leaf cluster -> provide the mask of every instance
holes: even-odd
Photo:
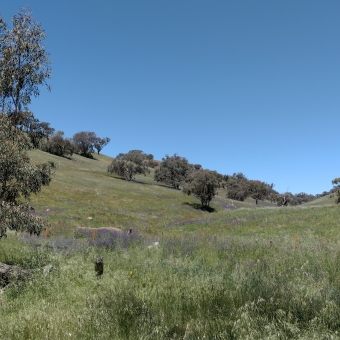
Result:
[[[45,85],[49,90],[50,88],[46,81],[51,75],[51,70],[49,56],[42,43],[45,38],[45,34],[40,24],[34,21],[31,12],[23,9],[18,14],[12,17],[12,28],[8,29],[7,25],[4,20],[0,17],[0,104],[2,108],[2,112],[6,113],[11,119],[14,125],[23,125],[25,113],[28,111],[27,105],[30,104],[32,96],[39,97],[39,85]]]
[[[83,131],[77,133],[73,135],[72,141],[74,145],[74,152],[82,156],[89,158],[93,158],[92,154],[94,151],[96,148],[98,155],[100,152],[103,148],[105,146],[110,142],[110,138],[106,137],[105,138],[101,138],[96,136],[95,132]]]
[[[195,170],[194,166],[189,163],[187,159],[176,154],[172,156],[167,155],[163,158],[158,170],[157,168],[155,171],[154,178],[155,181],[164,183],[175,189],[179,189],[180,185],[185,182],[189,175],[191,173]]]
[[[0,113],[0,210],[0,238],[6,235],[6,230],[25,230],[31,233],[39,234],[44,226],[41,219],[31,213],[33,209],[27,204],[22,204],[23,200],[28,199],[31,194],[36,194],[40,192],[42,187],[49,184],[51,180],[52,165],[47,163],[39,165],[32,165],[26,151],[32,149],[32,145],[28,137],[23,131],[12,125],[12,121],[4,115]]]
[[[75,151],[75,147],[71,139],[64,138],[64,132],[62,131],[58,131],[50,137],[41,148],[42,151],[48,152],[55,155],[63,157],[72,156],[72,155]]]
[[[116,156],[108,167],[108,172],[117,174],[119,176],[123,177],[129,181],[133,180],[136,174],[142,174],[146,175],[147,172],[149,172],[148,165],[148,159],[151,156],[146,154],[140,150],[132,150],[127,153],[121,153]]]
[[[189,195],[193,195],[200,200],[202,207],[208,207],[211,201],[217,194],[217,189],[221,187],[222,183],[221,182],[219,174],[215,171],[199,169],[190,173],[187,178],[183,186],[183,192]]]

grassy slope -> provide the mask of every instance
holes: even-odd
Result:
[[[47,217],[52,225],[50,232],[56,235],[60,233],[73,235],[76,226],[95,227],[116,227],[126,231],[129,227],[143,234],[158,236],[165,234],[199,233],[205,231],[212,235],[221,234],[242,234],[247,235],[262,234],[269,238],[276,235],[283,235],[287,233],[311,233],[333,236],[337,233],[338,220],[333,217],[340,210],[335,208],[334,200],[327,197],[323,197],[311,203],[298,207],[279,208],[268,202],[261,202],[257,207],[252,199],[248,199],[244,202],[238,202],[226,198],[225,191],[221,189],[218,195],[210,205],[217,211],[210,213],[195,208],[198,202],[194,197],[183,195],[180,191],[168,188],[153,181],[153,172],[146,176],[138,175],[135,182],[131,182],[112,176],[106,172],[107,166],[111,161],[110,157],[103,155],[95,155],[95,160],[88,159],[75,155],[70,160],[51,155],[40,151],[31,152],[32,161],[40,163],[51,159],[58,165],[50,186],[44,188],[40,194],[32,198],[32,202],[38,213]],[[231,203],[240,209],[230,209]],[[315,209],[319,207],[328,209]]]
[[[335,206],[336,204],[335,202],[336,198],[336,194],[330,194],[332,195],[327,195],[319,198],[313,201],[304,204],[304,206],[320,206],[318,207],[325,206]]]
[[[0,241],[0,261],[17,264],[29,268],[36,268],[49,263],[55,265],[56,271],[47,276],[37,274],[34,280],[22,287],[9,289],[0,298],[0,326],[2,339],[194,339],[339,339],[340,329],[340,210],[338,206],[331,206],[286,208],[266,207],[255,209],[251,200],[237,204],[241,209],[226,209],[228,201],[222,191],[212,205],[218,212],[210,213],[195,209],[190,204],[197,202],[194,198],[185,196],[178,191],[155,185],[151,176],[136,178],[143,183],[132,183],[108,176],[105,171],[111,158],[99,155],[97,162],[75,156],[73,160],[66,160],[36,151],[31,156],[36,161],[53,160],[60,163],[51,186],[44,188],[42,193],[32,200],[38,211],[49,216],[54,234],[72,232],[75,226],[113,226],[125,229],[131,226],[148,236],[131,247],[105,250],[93,247],[68,253],[54,252],[44,248],[32,249],[13,236]],[[104,256],[105,268],[102,280],[96,280],[93,271],[93,259],[100,254]],[[161,240],[159,249],[148,249],[147,245],[157,239]]]
[[[75,155],[70,160],[51,155],[40,151],[35,151],[30,154],[33,161],[39,163],[49,160],[53,161],[58,165],[50,186],[44,188],[38,196],[32,197],[32,202],[39,214],[47,216],[52,224],[52,232],[70,230],[71,233],[76,226],[103,227],[116,227],[125,230],[131,227],[144,232],[157,232],[160,228],[188,220],[192,220],[225,215],[228,207],[232,203],[239,207],[255,207],[253,200],[243,202],[233,202],[225,197],[225,191],[221,190],[218,197],[212,202],[211,206],[216,209],[216,213],[210,214],[194,207],[198,202],[194,197],[189,197],[176,190],[170,189],[153,181],[153,172],[146,176],[136,176],[136,182],[129,182],[110,175],[105,171],[112,158],[102,155],[95,155],[96,160],[88,159]],[[259,207],[263,207],[264,203],[260,203]],[[92,216],[92,220],[86,219]]]

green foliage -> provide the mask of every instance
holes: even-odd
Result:
[[[234,200],[243,201],[247,198],[248,194],[248,179],[241,173],[234,173],[233,176],[225,176],[227,192],[227,197]]]
[[[154,180],[158,182],[162,182],[172,187],[172,188],[179,189],[179,187],[187,178],[189,174],[193,171],[193,167],[189,163],[186,158],[178,156],[176,153],[172,156],[167,155],[163,158],[161,163],[159,169],[156,169],[154,176]]]
[[[31,96],[39,96],[39,85],[46,85],[49,90],[49,85],[45,82],[51,75],[50,61],[42,43],[45,38],[45,34],[40,24],[35,22],[30,11],[26,12],[22,9],[18,15],[13,16],[12,21],[12,29],[8,29],[6,24],[2,18],[0,19],[0,104],[2,107],[2,112],[8,115],[15,126],[26,126],[26,118],[30,116],[27,106],[31,101]]]
[[[249,180],[248,185],[248,192],[251,197],[256,200],[256,205],[257,203],[257,201],[262,199],[267,196],[269,192],[269,188],[267,184],[258,180]]]
[[[88,132],[82,131],[75,134],[74,135],[72,139],[75,147],[75,152],[82,156],[89,158],[93,158],[92,154],[94,151],[94,143],[96,139],[97,138],[95,133],[93,132]]]
[[[336,203],[339,204],[340,202],[340,188],[339,188],[336,193],[337,195],[336,199]],[[332,184],[339,184],[340,182],[340,178],[335,178],[332,182]]]
[[[133,180],[136,174],[143,174],[145,175],[148,171],[146,154],[140,150],[132,150],[125,154],[121,153],[117,155],[115,159],[113,159],[111,163],[108,167],[108,172],[117,174],[119,176],[123,177],[129,181]]]
[[[12,121],[6,116],[0,113],[0,211],[0,238],[6,235],[6,230],[27,231],[35,234],[39,234],[44,226],[43,220],[32,213],[32,208],[27,204],[22,204],[21,201],[28,198],[32,193],[36,194],[40,192],[42,186],[49,185],[51,178],[51,165],[46,163],[39,165],[32,165],[26,152],[32,148],[32,146],[26,134],[16,127],[12,125]]]
[[[74,147],[74,151],[80,155],[89,158],[93,158],[92,154],[94,151],[94,149],[96,149],[98,153],[102,150],[103,147],[109,143],[110,139],[110,138],[106,137],[106,138],[98,138],[94,132],[88,132],[82,131],[75,134],[74,135],[72,140]]]
[[[34,22],[31,12],[22,10],[12,18],[12,29],[8,29],[4,20],[0,17],[0,103],[2,112],[0,114],[0,238],[6,235],[7,229],[18,231],[27,231],[32,234],[39,234],[44,226],[44,220],[33,214],[33,209],[28,203],[24,203],[32,193],[36,194],[40,191],[42,186],[48,185],[51,179],[51,164],[32,165],[26,151],[40,145],[42,139],[53,131],[46,122],[40,123],[27,108],[32,96],[38,97],[39,93],[39,85],[45,85],[49,88],[46,79],[50,78],[51,73],[50,62],[41,41],[46,37],[39,23]]]
[[[70,139],[65,139],[64,136],[64,132],[62,131],[58,131],[50,137],[41,148],[41,150],[48,152],[55,155],[65,157],[70,156],[74,153],[75,147],[74,145]]]
[[[98,137],[94,139],[93,147],[97,150],[98,156],[100,152],[110,141],[110,138],[107,137],[103,138]]]
[[[221,187],[221,183],[220,183],[218,175],[216,171],[204,170],[197,170],[189,174],[183,186],[183,192],[189,195],[193,195],[201,201],[202,207],[209,207],[209,204],[213,198],[217,195],[217,189]]]

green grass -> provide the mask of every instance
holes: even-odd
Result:
[[[340,208],[333,204],[307,205],[295,207],[256,206],[253,201],[235,202],[227,199],[222,190],[212,204],[216,212],[211,213],[195,208],[197,200],[153,182],[152,175],[136,177],[138,182],[128,182],[108,175],[105,169],[111,158],[100,155],[96,161],[74,156],[74,160],[60,159],[36,150],[31,156],[37,163],[49,159],[59,162],[52,184],[44,189],[41,194],[33,198],[32,202],[39,212],[49,217],[53,236],[46,240],[42,237],[37,241],[40,246],[31,246],[10,232],[7,239],[0,240],[0,262],[20,265],[27,269],[38,269],[51,263],[56,269],[47,275],[37,270],[33,279],[23,284],[9,287],[0,295],[0,339],[255,339],[340,339]],[[114,226],[125,230],[131,226],[140,235],[128,242],[107,240],[108,247],[89,246],[86,240],[74,239],[74,230],[77,225],[92,227]],[[95,277],[93,260],[100,255],[104,257],[104,276],[100,279]],[[48,246],[60,236],[71,238],[67,249],[59,250]],[[239,209],[230,209],[230,203],[237,205]],[[153,245],[156,240],[160,243],[158,247]]]

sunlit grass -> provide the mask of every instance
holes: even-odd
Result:
[[[39,213],[49,217],[52,225],[50,234],[44,234],[39,238],[10,234],[8,238],[0,240],[0,261],[35,270],[33,278],[23,284],[7,287],[0,297],[0,339],[246,339],[338,339],[340,328],[340,210],[338,206],[282,208],[272,207],[257,207],[250,201],[239,203],[227,200],[221,191],[212,205],[217,212],[210,213],[195,208],[196,200],[172,189],[157,185],[152,180],[152,175],[138,177],[136,182],[129,182],[109,176],[105,171],[110,157],[99,156],[97,160],[88,160],[74,155],[74,160],[61,159],[52,183],[32,200]],[[104,257],[104,275],[97,279],[94,267],[94,259],[100,256]],[[76,226],[95,227],[119,227],[124,233],[101,229],[94,233],[93,229],[76,231]],[[58,157],[35,151],[33,155],[35,161],[53,160],[59,162]],[[52,263],[54,270],[47,274],[38,269]],[[229,204],[236,204],[240,209],[231,209]],[[130,236],[126,232],[128,228],[134,229]]]

